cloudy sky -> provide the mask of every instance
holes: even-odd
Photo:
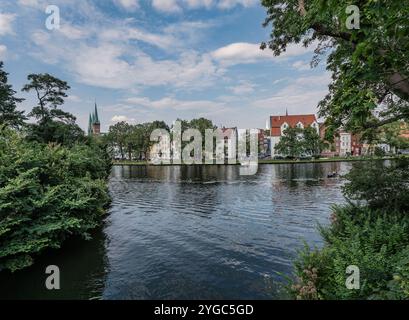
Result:
[[[326,95],[329,78],[323,66],[313,69],[309,68],[313,47],[306,49],[299,46],[291,46],[284,55],[275,58],[271,52],[259,50],[260,42],[268,40],[270,29],[261,27],[266,13],[257,0],[52,0],[0,0],[0,54],[15,90],[20,91],[29,73],[49,73],[69,82],[71,89],[64,108],[76,116],[80,125],[85,129],[94,101],[98,102],[103,131],[117,121],[125,120],[135,123],[157,120],[163,120],[170,123],[177,118],[189,119],[202,116],[213,120],[216,125],[235,126],[242,128],[264,128],[268,116],[283,114],[287,108],[290,113],[315,113],[318,101]],[[45,9],[49,4],[58,5],[61,19],[59,30],[48,30],[45,23],[48,16]],[[36,103],[33,94],[18,93],[26,99],[21,108],[29,111]]]

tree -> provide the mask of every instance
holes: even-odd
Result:
[[[409,139],[402,136],[402,132],[405,127],[408,128],[407,124],[403,122],[396,122],[384,126],[380,135],[380,141],[389,145],[396,150],[409,148]]]
[[[282,133],[284,134],[281,138],[279,143],[277,144],[275,148],[279,153],[292,158],[299,158],[304,152],[304,142],[302,136],[303,130],[297,127],[293,128],[289,127]]]
[[[325,144],[324,143],[315,129],[311,127],[308,127],[303,130],[303,146],[305,153],[315,157],[319,157],[321,153],[321,151],[325,148]]]
[[[23,101],[25,99],[17,98],[15,97],[16,91],[13,90],[11,85],[8,82],[8,74],[3,69],[3,63],[4,62],[0,61],[0,126],[15,128],[17,128],[23,125],[25,119],[24,112],[16,110],[17,104]]]
[[[65,112],[58,108],[60,106],[64,104],[64,98],[67,97],[66,91],[70,89],[70,86],[66,82],[47,74],[31,74],[27,77],[30,82],[23,87],[22,91],[29,92],[35,90],[38,101],[38,105],[34,107],[29,116],[35,117],[37,119],[42,123],[56,119],[68,123],[72,123],[76,120],[74,116],[69,113]]]
[[[277,56],[286,51],[289,45],[302,42],[304,46],[316,45],[312,66],[316,66],[322,57],[327,57],[327,69],[332,72],[332,82],[329,88],[329,93],[320,103],[320,116],[327,117],[327,125],[333,130],[342,126],[348,129],[359,130],[376,127],[402,119],[409,119],[409,43],[407,39],[409,35],[409,7],[405,2],[384,0],[364,0],[356,2],[359,7],[360,29],[349,29],[346,22],[351,18],[346,7],[353,1],[323,0],[262,0],[262,5],[267,8],[267,17],[263,26],[272,25],[271,40],[261,45],[261,49],[270,48]],[[375,110],[380,104],[384,109],[376,116]]]
[[[116,147],[118,148],[122,160],[125,159],[125,150],[129,132],[129,124],[123,121],[118,123],[117,123],[109,128],[108,138],[111,143]]]
[[[76,118],[71,114],[58,108],[64,104],[64,98],[67,97],[66,91],[70,89],[69,85],[65,82],[48,74],[31,74],[27,77],[30,82],[23,87],[22,91],[26,92],[35,91],[38,103],[28,115],[37,119],[37,124],[32,124],[28,126],[28,132],[29,139],[44,142],[72,143],[83,137],[84,133],[75,122]]]

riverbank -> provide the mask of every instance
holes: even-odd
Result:
[[[295,262],[295,274],[290,291],[294,298],[301,300],[377,300],[381,299],[394,300],[407,300],[409,296],[409,269],[408,265],[409,251],[409,221],[407,213],[409,209],[409,191],[407,182],[409,181],[409,161],[406,159],[392,163],[389,167],[377,162],[356,165],[345,177],[346,184],[341,188],[348,204],[332,207],[331,221],[330,225],[320,226],[319,230],[325,245],[319,249],[306,246]]]
[[[362,161],[385,160],[392,160],[402,158],[409,158],[408,156],[389,156],[385,157],[346,157],[326,158],[303,160],[273,160],[275,159],[268,160],[259,160],[258,164],[289,164],[312,163],[317,163],[340,162],[349,162]],[[154,166],[152,164],[146,161],[138,161],[122,160],[117,161],[113,161],[113,165],[122,166]],[[173,166],[173,164],[162,164],[160,165],[154,165],[156,166]],[[211,165],[217,165],[215,164],[205,164],[199,164],[208,166]],[[183,166],[193,166],[195,165],[180,164]]]

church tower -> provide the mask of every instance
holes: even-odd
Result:
[[[95,103],[94,112],[90,114],[89,118],[88,135],[91,136],[91,135],[98,136],[101,134],[100,128],[101,126],[98,113],[98,108],[96,102]]]

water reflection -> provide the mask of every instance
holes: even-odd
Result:
[[[40,257],[36,259],[34,266],[24,270],[15,273],[5,272],[0,273],[0,299],[99,299],[102,295],[104,287],[106,275],[108,268],[108,263],[105,251],[106,246],[104,233],[100,230],[97,230],[92,233],[93,241],[85,241],[81,239],[73,239],[65,244],[61,250],[53,250],[44,254]],[[47,290],[45,286],[45,282],[48,275],[45,274],[46,267],[50,265],[55,265],[59,267],[60,271],[60,290]]]
[[[105,299],[183,299],[187,298],[216,299],[266,299],[279,297],[277,282],[282,280],[277,273],[291,274],[293,258],[305,239],[309,243],[319,244],[321,240],[316,230],[317,223],[327,224],[331,204],[343,201],[340,189],[341,183],[340,179],[327,179],[327,174],[333,171],[344,172],[349,170],[349,164],[330,163],[326,164],[261,165],[256,176],[240,176],[238,166],[124,167],[114,167],[111,189],[114,201],[109,220],[110,224],[106,231],[110,238],[108,253],[111,268],[104,293]]]
[[[316,229],[317,223],[327,224],[331,205],[343,201],[340,189],[343,182],[339,179],[327,179],[327,174],[334,171],[345,173],[351,168],[349,163],[327,163],[323,164],[261,165],[256,176],[240,176],[238,166],[185,166],[175,167],[117,166],[113,168],[110,184],[110,191],[113,201],[103,229],[95,234],[94,240],[87,242],[71,241],[62,250],[44,255],[34,267],[14,275],[0,274],[0,298],[71,298],[88,299],[93,298],[114,299],[269,299],[282,297],[279,291],[280,273],[292,274],[292,262],[304,240],[311,244],[320,244],[321,240]],[[61,267],[62,281],[62,290],[53,292],[45,290],[45,265],[55,264]]]

